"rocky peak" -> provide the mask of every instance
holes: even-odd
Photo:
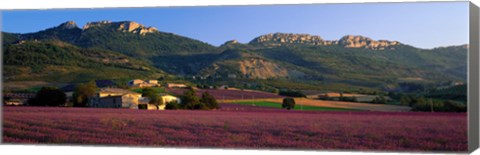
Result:
[[[68,21],[64,23],[63,23],[58,26],[58,28],[65,29],[71,29],[78,28],[77,24],[73,21]]]
[[[343,46],[347,48],[365,48],[377,50],[391,49],[394,47],[391,47],[399,44],[399,42],[395,41],[379,40],[377,41],[367,37],[361,36],[347,35],[343,37],[338,41],[338,44]]]
[[[268,34],[260,36],[252,40],[249,44],[256,45],[273,46],[296,45],[298,44],[314,46],[329,45],[339,45],[348,48],[366,48],[374,50],[394,49],[394,45],[399,45],[400,43],[396,41],[378,40],[374,40],[366,37],[360,36],[348,35],[343,37],[339,40],[324,40],[319,36],[310,35],[306,34],[280,33],[275,33],[273,34]]]
[[[143,35],[144,35],[147,33],[158,32],[158,30],[154,27],[147,27],[138,23],[130,21],[126,21],[122,22],[119,22],[118,29],[119,30],[125,32],[129,32],[138,34]]]
[[[325,41],[319,36],[315,36],[306,34],[302,34],[284,33],[275,33],[273,34],[268,34],[260,36],[252,40],[250,43],[255,44],[265,44],[269,45],[276,46],[291,44],[298,44],[319,45],[325,45]]]
[[[221,45],[221,46],[225,46],[232,45],[241,44],[236,40],[230,40],[228,41]]]
[[[84,30],[94,27],[98,27],[107,25],[111,23],[111,21],[103,20],[105,21],[90,22],[87,23],[83,28]]]
[[[133,33],[137,34],[144,35],[148,33],[158,32],[158,30],[154,27],[147,27],[141,24],[131,21],[112,22],[110,21],[101,21],[97,22],[90,22],[86,24],[83,28],[85,30],[93,27],[108,26],[119,31]]]

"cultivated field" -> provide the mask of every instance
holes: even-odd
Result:
[[[325,95],[329,97],[338,98],[342,96],[345,97],[354,97],[360,102],[370,102],[376,98],[377,97],[379,96],[375,95],[369,95],[363,94],[347,93],[342,93],[344,94],[336,93],[327,93],[323,95]],[[386,99],[391,99],[387,96],[385,96]],[[317,95],[316,97],[318,97]]]
[[[4,90],[21,90],[28,89],[34,87],[45,86],[49,86],[51,85],[47,82],[43,81],[7,81],[9,82],[4,82]]]
[[[301,105],[309,106],[324,107],[333,108],[352,109],[356,110],[377,111],[394,111],[392,112],[399,111],[409,111],[412,109],[411,108],[407,106],[395,105],[381,104],[359,103],[353,102],[333,101],[317,100],[313,99],[301,98],[295,98],[296,106]],[[269,102],[275,102],[279,104],[279,107],[282,102],[283,98],[265,98],[267,99],[249,100],[226,100],[222,102],[228,103],[249,102],[260,102],[264,101]]]
[[[268,107],[272,108],[281,109],[282,108],[281,104],[276,102],[258,101],[250,102],[252,101],[245,101],[243,102],[237,102],[226,104],[221,104],[224,105],[235,105],[235,104],[252,107]],[[292,110],[308,110],[327,111],[359,111],[354,109],[335,108],[326,107],[314,106],[298,105],[291,109]]]
[[[285,97],[275,94],[266,92],[254,91],[231,90],[217,89],[196,89],[196,95],[200,97],[202,93],[207,91],[215,97],[218,101],[222,103],[257,102],[275,102],[280,104]],[[331,108],[348,109],[355,110],[378,111],[410,111],[412,108],[405,106],[392,105],[384,104],[378,104],[360,103],[354,102],[332,101],[318,100],[314,99],[300,98],[295,98],[296,104],[298,105],[311,106],[325,108]],[[166,90],[174,94],[182,94],[187,89],[173,88],[167,88]],[[348,96],[352,94],[346,95]]]
[[[465,113],[422,113],[404,112],[400,113],[390,112],[336,112],[269,110],[258,109],[236,110],[226,108],[222,110],[210,111],[147,111],[123,109],[62,108],[22,107],[3,107],[3,142],[8,143],[74,144],[140,146],[239,148],[257,148],[264,149],[268,148],[328,150],[375,150],[444,151],[467,152],[467,117]]]

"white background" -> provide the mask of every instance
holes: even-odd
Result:
[[[409,2],[428,1],[426,0],[176,0],[172,1],[162,0],[0,0],[0,9],[37,9],[60,8],[76,8],[109,7],[131,7],[154,6],[190,6],[197,5],[195,6],[210,5],[237,5],[260,4],[287,4],[310,3],[340,3],[363,2]],[[480,0],[471,0],[478,5]],[[430,0],[433,1],[453,1],[451,0]]]
[[[194,6],[217,5],[237,5],[260,4],[272,4],[327,3],[372,2],[400,2],[427,1],[425,0],[177,0],[173,1],[161,0],[0,0],[0,9],[4,10],[17,9],[40,9],[63,8],[91,8],[116,7],[169,6]],[[288,155],[333,154],[395,154],[413,154],[411,153],[398,153],[392,152],[388,153],[366,152],[353,152],[337,151],[333,152],[321,151],[296,151],[274,150],[241,150],[209,149],[191,149],[169,148],[151,148],[129,147],[108,147],[62,146],[30,145],[0,145],[0,150],[1,154],[46,154],[50,155],[61,154],[75,155],[98,154],[136,155],[157,154],[175,154],[192,155],[215,154],[243,155],[246,154],[253,155],[258,154],[264,155],[268,154],[281,155]],[[471,0],[478,6],[480,6],[480,0]],[[473,154],[480,155],[478,150]],[[434,0],[437,1],[447,1],[445,0]]]

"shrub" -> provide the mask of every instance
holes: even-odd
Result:
[[[50,87],[42,87],[37,93],[34,98],[28,100],[29,105],[36,106],[57,106],[64,105],[66,101],[66,95],[60,90],[56,88]]]
[[[145,97],[149,98],[149,103],[157,106],[162,105],[163,105],[162,100],[160,96],[156,90],[151,88],[145,88],[143,89],[142,90],[142,96]]]
[[[354,96],[352,97],[341,97],[340,96],[339,101],[354,102],[358,102],[357,98]]]
[[[208,108],[205,104],[201,103],[200,103],[193,105],[193,108],[191,109],[200,110],[207,110]]]
[[[148,109],[148,105],[146,104],[138,104],[138,109],[140,109],[144,110]]]
[[[373,101],[372,99],[372,103],[377,104],[387,104],[387,99],[383,96],[379,96],[381,97],[376,97]]]
[[[80,84],[76,86],[72,96],[73,96],[73,106],[78,107],[87,107],[88,99],[91,97],[95,96],[95,95],[97,88],[96,84],[94,81],[90,81],[90,82],[84,84]]]
[[[403,105],[412,106],[411,104],[412,100],[411,97],[410,97],[406,95],[401,95],[400,99],[400,103]]]
[[[294,108],[295,106],[295,102],[293,98],[284,98],[282,104],[282,108],[285,108],[289,110]]]
[[[208,92],[204,92],[201,97],[200,102],[204,104],[206,108],[211,109],[215,109],[219,108],[219,106],[216,100],[213,95],[212,95]]]
[[[169,109],[173,110],[180,109],[180,106],[178,102],[176,101],[170,101],[172,102],[167,102],[166,105],[165,109]]]
[[[289,90],[283,90],[279,92],[279,95],[293,97],[306,97],[306,96],[303,92],[299,91]]]
[[[465,104],[457,102],[450,100],[448,100],[444,102],[444,105],[447,110],[453,112],[466,112],[467,110],[467,108]]]
[[[194,89],[192,88],[190,89],[189,89],[183,94],[182,99],[182,107],[186,109],[194,109],[198,107],[197,104],[200,104],[200,98],[195,95],[196,93]]]

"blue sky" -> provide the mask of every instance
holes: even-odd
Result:
[[[182,7],[134,8],[86,9],[27,10],[11,10],[2,12],[2,31],[19,33],[34,32],[55,26],[63,22],[73,20],[81,27],[91,21],[109,20],[114,21],[135,21],[144,25],[156,27],[161,31],[173,33],[203,41],[217,46],[229,40],[235,39],[241,42],[245,43],[260,35],[277,32],[292,33],[303,33],[318,35],[327,40],[336,40],[345,35],[361,35],[376,39],[396,40],[400,42],[422,48],[431,48],[441,46],[468,44],[468,2],[436,2],[434,3],[378,3],[344,4],[289,5],[241,6]]]

